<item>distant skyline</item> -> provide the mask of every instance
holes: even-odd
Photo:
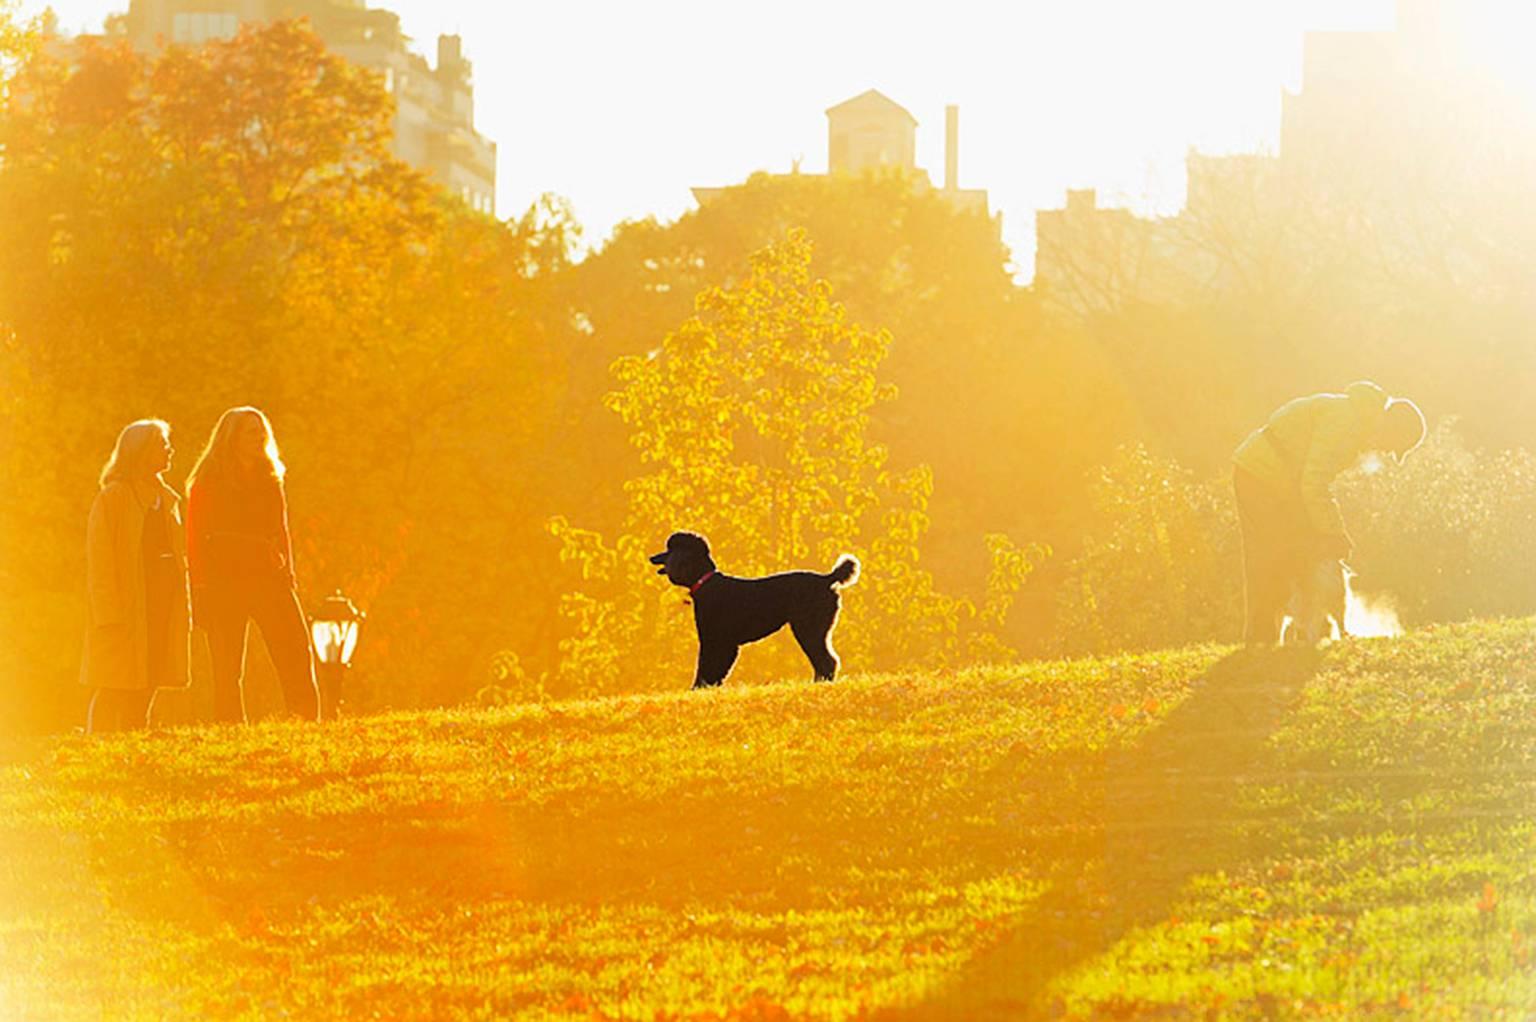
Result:
[[[1282,90],[1299,88],[1304,30],[1385,30],[1395,26],[1395,0],[1078,0],[1068,3],[958,1],[924,6],[922,18],[863,0],[787,0],[768,8],[685,0],[650,3],[485,4],[450,0],[400,0],[368,5],[396,10],[417,51],[433,61],[438,33],[459,32],[474,70],[477,127],[499,145],[498,214],[515,217],[545,191],[568,197],[594,248],[624,219],[674,219],[694,206],[689,187],[737,184],[756,170],[823,172],[827,166],[825,108],[876,87],[917,117],[917,162],[938,184],[943,178],[944,106],[960,106],[960,184],[989,191],[1022,280],[1032,276],[1035,210],[1060,206],[1068,188],[1097,188],[1105,205],[1125,205],[1144,213],[1172,213],[1183,203],[1185,153],[1192,147],[1211,154],[1275,150]],[[60,0],[51,4],[66,32],[98,31],[106,15],[126,9],[126,0]],[[37,13],[49,4],[23,0],[24,13]]]

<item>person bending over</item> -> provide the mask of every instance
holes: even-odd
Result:
[[[1291,400],[1272,414],[1266,424],[1250,435],[1234,452],[1234,486],[1243,543],[1246,610],[1244,637],[1249,646],[1279,642],[1284,612],[1292,590],[1320,560],[1347,560],[1353,548],[1330,484],[1368,451],[1390,452],[1399,462],[1423,442],[1426,430],[1424,416],[1412,400],[1389,397],[1379,385],[1364,381],[1351,384],[1343,394],[1325,393]]]

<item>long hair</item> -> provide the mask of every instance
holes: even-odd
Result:
[[[158,435],[169,443],[171,428],[167,422],[157,419],[141,419],[131,423],[120,432],[112,453],[100,472],[99,485],[103,488],[113,482],[131,479],[140,472],[146,452],[153,437]],[[155,472],[154,477],[160,481],[161,473]]]
[[[243,422],[253,419],[259,422],[265,434],[264,455],[265,470],[261,472],[261,476],[280,482],[286,471],[270,422],[262,411],[249,405],[228,409],[220,418],[209,439],[188,477],[188,489],[202,482],[222,483],[234,477],[238,470],[237,456],[234,450],[234,440],[237,430]]]

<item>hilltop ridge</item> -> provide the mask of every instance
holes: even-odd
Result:
[[[397,714],[318,727],[281,724],[30,743],[11,749],[0,782],[0,1002],[24,1018],[510,1017],[531,1018],[1224,1017],[1386,1014],[1483,1018],[1536,1006],[1527,942],[1536,927],[1536,822],[1530,818],[1536,727],[1536,633],[1530,620],[1466,625],[1313,650],[1238,651],[1209,647],[1087,660],[619,698],[541,706]]]

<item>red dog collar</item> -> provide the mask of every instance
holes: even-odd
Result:
[[[689,592],[690,596],[694,595],[704,584],[716,574],[716,571],[712,570],[704,576],[690,587]]]

